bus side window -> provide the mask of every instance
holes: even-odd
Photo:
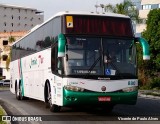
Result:
[[[51,56],[51,69],[53,73],[55,73],[57,68],[56,65],[57,61],[56,63],[57,59],[57,44],[52,47]]]

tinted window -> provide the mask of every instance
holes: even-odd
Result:
[[[77,34],[91,34],[100,35],[117,36],[124,36],[133,37],[132,25],[130,19],[128,18],[109,17],[103,16],[83,16],[79,15],[69,16],[67,14],[66,18],[66,22],[64,24],[66,28],[66,33]]]
[[[31,33],[15,44],[13,45],[12,50],[12,57],[11,59],[12,61],[20,58],[33,53],[43,50],[49,47],[51,47],[51,44],[54,43],[54,40],[57,35],[60,34],[61,30],[61,17],[57,17],[48,22]]]

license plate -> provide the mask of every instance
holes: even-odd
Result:
[[[111,97],[98,97],[98,101],[102,102],[105,101],[111,101]]]

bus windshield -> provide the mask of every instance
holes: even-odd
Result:
[[[66,56],[67,54],[66,65],[66,75],[96,75],[101,76],[127,76],[132,75],[136,76],[136,52],[134,44],[133,39],[121,39],[115,38],[87,37],[67,37]]]

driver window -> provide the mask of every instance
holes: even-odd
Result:
[[[62,63],[63,61],[62,62],[63,58],[58,58],[57,53],[58,55],[58,44],[57,43],[52,47],[51,56],[51,67],[52,73],[57,73],[61,75],[62,73],[63,75],[63,65]]]
[[[52,47],[51,56],[51,69],[54,74],[56,72],[56,68],[57,58],[57,43]]]
[[[57,65],[57,70],[58,74],[61,74],[59,75],[63,74],[62,71],[63,66],[62,65],[62,58],[58,58]]]

